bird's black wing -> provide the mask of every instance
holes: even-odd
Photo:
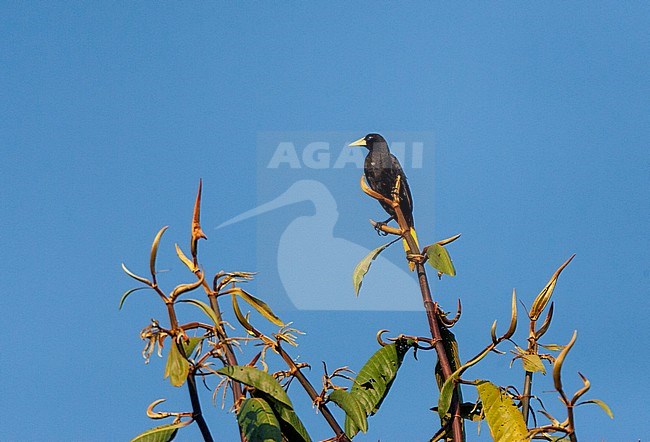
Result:
[[[393,185],[398,176],[400,176],[400,191],[399,195],[400,199],[400,208],[409,226],[413,227],[413,203],[410,188],[408,184],[407,178],[398,160],[394,155],[390,154],[391,160],[391,168],[393,179]]]

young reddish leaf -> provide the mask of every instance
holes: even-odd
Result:
[[[200,220],[201,194],[202,196],[202,181],[200,178],[198,190],[193,213],[191,239],[191,253],[193,257],[197,256],[198,247],[198,243],[199,239],[207,239],[207,237],[201,229]]]
[[[539,294],[537,296],[534,301],[529,314],[530,320],[536,321],[539,317],[551,298],[553,292],[558,279],[563,270],[571,261],[576,256],[574,254],[558,268],[549,281]]]
[[[511,320],[508,331],[506,332],[505,337],[509,339],[513,335],[516,330],[517,324],[517,307],[516,290],[513,288],[511,304]]]

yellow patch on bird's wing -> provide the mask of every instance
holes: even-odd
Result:
[[[411,252],[414,253],[420,253],[420,249],[416,233],[414,228],[412,226],[409,233],[414,240],[415,244],[416,244],[417,250]],[[404,249],[407,254],[409,253],[409,247],[407,241],[403,237],[402,241]],[[415,263],[411,261],[408,262],[410,271],[414,271],[415,269]]]

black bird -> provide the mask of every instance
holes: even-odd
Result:
[[[369,151],[364,164],[364,171],[369,187],[389,200],[393,199],[392,193],[398,176],[400,177],[400,185],[399,192],[400,208],[403,214],[408,227],[413,228],[413,206],[411,193],[406,176],[399,162],[395,156],[390,153],[388,145],[385,139],[379,134],[372,133],[350,144],[349,146],[365,146]],[[384,201],[380,201],[381,205],[391,217],[386,222],[396,218],[396,213],[392,206]]]

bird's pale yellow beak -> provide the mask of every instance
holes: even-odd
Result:
[[[363,137],[359,139],[350,144],[349,143],[349,147],[360,146],[366,146],[366,142],[365,137]]]

